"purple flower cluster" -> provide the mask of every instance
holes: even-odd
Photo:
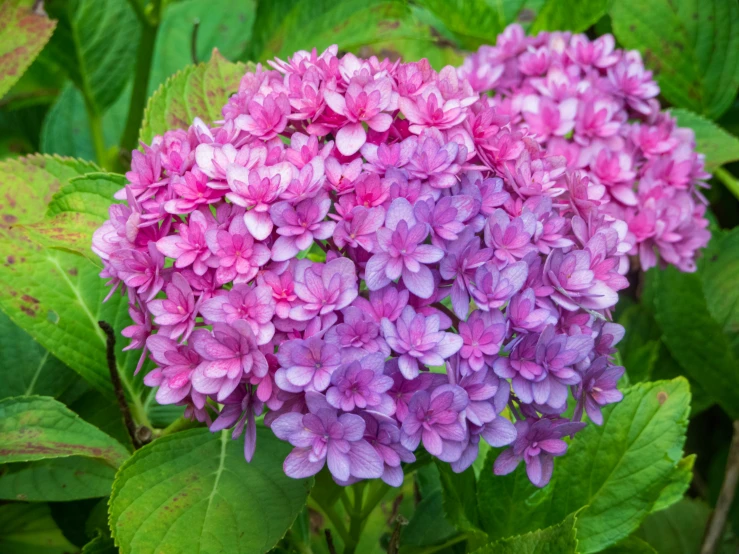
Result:
[[[527,38],[519,25],[510,25],[498,38],[495,46],[484,46],[467,58],[459,72],[479,92],[496,92],[489,102],[501,114],[505,114],[514,130],[531,135],[548,154],[565,157],[568,170],[577,170],[587,183],[570,183],[570,191],[579,188],[583,195],[580,201],[599,205],[599,211],[626,222],[632,255],[638,255],[643,270],[660,263],[674,265],[683,271],[695,271],[695,253],[709,241],[708,221],[705,217],[706,202],[700,191],[709,175],[703,169],[703,155],[696,153],[693,130],[678,127],[670,114],[660,111],[658,86],[644,66],[639,52],[617,50],[613,35],[604,35],[592,41],[584,35],[564,32],[543,33]]]
[[[599,182],[567,171],[567,158],[554,154],[516,124],[507,107],[479,95],[450,66],[436,73],[426,61],[403,63],[338,55],[336,46],[322,53],[302,52],[245,75],[214,127],[197,120],[186,130],[169,131],[135,153],[121,204],[111,206],[109,220],[94,234],[93,247],[104,263],[103,277],[127,291],[133,323],[123,332],[157,364],[144,378],[160,403],[186,405],[186,413],[217,430],[232,428],[234,438],[243,434],[247,461],[255,454],[257,416],[294,449],[283,464],[286,474],[298,478],[313,475],[326,465],[339,484],[377,477],[396,487],[403,481],[402,462],[412,462],[418,446],[463,472],[477,457],[481,438],[493,447],[513,446],[500,456],[494,471],[507,474],[523,459],[532,482],[543,487],[552,475],[552,459],[568,448],[562,438],[580,430],[582,413],[600,423],[602,407],[622,398],[615,385],[624,370],[610,362],[624,329],[608,320],[619,290],[627,286],[628,253],[635,247],[627,222],[613,215]],[[573,406],[574,419],[563,415]]]

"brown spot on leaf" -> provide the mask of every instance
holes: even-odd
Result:
[[[657,399],[660,405],[663,405],[668,398],[668,394],[664,391],[659,391],[657,394]]]
[[[3,214],[3,218],[4,222],[10,225],[14,224],[17,220],[16,216],[12,214]]]
[[[11,255],[7,256],[6,260],[9,265],[11,265],[15,263],[15,257]]]
[[[31,308],[26,305],[20,305],[20,310],[30,317],[34,317],[37,315],[36,314]]]
[[[40,301],[34,297],[31,296],[27,294],[24,294],[21,298],[23,301],[28,302],[35,304],[39,304]]]
[[[72,268],[68,270],[68,273],[72,276],[77,276],[78,274],[78,272],[77,268]]]

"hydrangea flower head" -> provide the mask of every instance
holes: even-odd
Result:
[[[420,446],[458,471],[471,467],[484,440],[494,447],[513,445],[499,456],[494,471],[506,474],[524,459],[530,480],[541,487],[552,477],[553,459],[567,450],[562,438],[580,429],[583,415],[600,424],[603,406],[621,399],[616,384],[623,371],[611,360],[624,329],[607,319],[626,283],[627,255],[639,253],[645,267],[661,260],[689,270],[707,232],[694,184],[705,177],[689,136],[656,111],[651,77],[638,59],[614,50],[612,41],[562,35],[568,43],[564,55],[510,27],[493,48],[483,48],[460,69],[433,70],[425,59],[412,64],[337,54],[335,45],[322,53],[301,52],[246,74],[214,123],[195,119],[188,130],[171,130],[134,153],[127,187],[116,196],[128,203],[110,206],[110,217],[93,236],[93,248],[105,266],[100,276],[128,295],[133,322],[124,333],[156,366],[143,378],[160,403],[183,405],[187,415],[243,440],[246,460],[258,455],[257,416],[293,449],[283,464],[287,476],[305,478],[326,467],[340,485],[377,477],[396,487],[403,483],[403,466]],[[477,94],[497,85],[507,93],[518,89],[521,103]],[[574,418],[564,419],[568,404],[574,404]]]

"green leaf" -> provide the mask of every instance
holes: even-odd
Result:
[[[180,128],[187,129],[196,116],[208,123],[221,118],[221,110],[230,95],[238,90],[240,79],[248,69],[243,63],[230,63],[215,49],[209,61],[195,66],[189,66],[170,78],[158,88],[147,104],[139,140],[149,144],[155,135],[164,133],[168,130]]]
[[[577,522],[579,550],[584,553],[596,552],[616,543],[633,532],[660,499],[663,490],[674,482],[676,473],[684,470],[679,466],[688,420],[690,393],[687,381],[683,377],[669,381],[640,383],[624,391],[623,401],[604,410],[604,422],[603,426],[589,425],[574,437],[567,454],[555,463],[555,479],[549,512],[549,523],[560,521],[567,515],[585,507],[579,514]]]
[[[668,509],[650,515],[635,534],[653,547],[660,554],[694,554],[699,552],[706,524],[711,512],[710,507],[702,501],[685,498]]]
[[[575,526],[576,519],[573,513],[561,522],[545,529],[541,529],[527,534],[502,539],[475,551],[474,554],[573,554],[579,552]]]
[[[68,82],[59,95],[44,119],[40,139],[40,148],[42,152],[91,160],[95,159],[95,154],[90,127],[90,120],[85,105],[84,97],[80,91]],[[102,128],[104,145],[110,149],[118,145],[124,128],[130,100],[131,88],[129,85],[102,115]]]
[[[661,334],[659,328],[656,324],[652,311],[643,302],[634,304],[625,309],[617,318],[618,322],[623,325],[626,331],[623,339],[618,345],[618,350],[631,383],[649,380],[652,376],[653,371],[658,359],[660,348],[660,338]]]
[[[20,78],[49,40],[57,23],[44,15],[34,12],[34,2],[26,0],[5,0],[0,5],[0,99]]]
[[[196,551],[204,553],[262,553],[273,547],[291,525],[305,504],[312,480],[295,480],[286,476],[282,469],[282,463],[291,446],[276,438],[268,429],[259,427],[257,432],[258,450],[251,464],[244,461],[242,441],[231,440],[229,431],[213,434],[204,429],[196,429],[164,437],[140,449],[119,469],[110,503],[110,525],[121,552],[141,554],[168,551],[173,552]]]
[[[456,534],[458,529],[446,519],[443,504],[442,490],[438,489],[424,496],[421,501],[416,507],[407,525],[403,528],[400,543],[404,546],[416,546],[420,547],[438,544],[442,543]]]
[[[417,3],[427,9],[435,15],[455,37],[462,48],[469,50],[475,50],[482,45],[494,45],[498,34],[502,32],[508,24],[516,22],[525,26],[536,20],[536,15],[547,0],[503,0],[495,3],[485,0],[421,0]]]
[[[67,501],[108,496],[115,476],[115,469],[106,463],[96,459],[73,456],[71,457],[46,460],[25,464],[10,464],[5,467],[7,471],[0,476],[0,499],[37,502],[52,501]]]
[[[723,0],[652,0],[646,3],[639,0],[614,0],[610,12],[614,33],[621,44],[628,49],[638,49],[643,55],[647,66],[653,69],[663,95],[670,103],[716,119],[730,106],[736,95],[739,78],[739,3]]]
[[[82,94],[92,113],[102,114],[121,94],[132,73],[140,31],[140,25],[128,2],[116,0],[47,0],[44,6],[49,15],[59,20],[57,28],[50,42],[50,51],[59,65],[63,67]]]
[[[701,277],[708,310],[713,318],[725,332],[731,335],[739,333],[739,287],[737,287],[737,278],[739,274],[739,228],[735,228],[722,236],[714,236],[715,246],[711,245],[700,263],[700,269],[699,273]]]
[[[31,396],[8,398],[0,401],[0,463],[23,462],[54,458],[81,456],[104,459],[113,467],[116,467],[129,457],[129,452],[117,441],[85,421],[61,403],[51,398]]]
[[[526,475],[525,467],[522,463],[514,472],[503,476],[493,475],[493,464],[501,449],[488,452],[477,486],[477,503],[482,527],[492,541],[499,539],[530,532],[542,527],[544,523],[546,504],[542,502],[543,498],[542,491],[532,484]]]
[[[0,381],[0,399],[15,396],[38,394],[48,396],[59,397],[72,386],[78,377],[75,373],[31,338],[28,334],[17,326],[4,314],[0,312]]]
[[[663,340],[673,356],[687,374],[697,381],[710,396],[717,401],[732,419],[739,418],[739,363],[733,353],[728,339],[722,331],[722,327],[711,317],[702,293],[701,278],[698,274],[682,273],[670,266],[659,274],[656,292],[656,318],[663,332]]]
[[[77,551],[76,547],[67,540],[61,532],[51,516],[48,506],[43,504],[12,503],[0,506],[0,551],[4,554],[66,554]]]
[[[237,59],[246,49],[250,41],[255,18],[256,0],[243,0],[237,3],[230,0],[188,0],[176,3],[170,3],[166,6],[159,29],[153,56],[149,87],[150,96],[169,77],[192,63],[192,42],[195,37],[196,55],[198,61],[208,59],[215,47],[226,59]],[[194,36],[194,28],[197,21],[197,32]]]
[[[2,223],[31,225],[41,219],[53,194],[61,188],[62,183],[80,174],[98,170],[93,164],[50,156],[34,156],[0,163],[0,183],[7,192],[6,212],[0,215],[0,247],[3,252],[11,252],[0,266],[0,308],[19,326],[27,332],[53,355],[78,373],[96,388],[113,398],[106,358],[106,337],[97,324],[101,320],[109,322],[118,332],[130,323],[127,300],[115,294],[105,305],[102,301],[109,291],[98,275],[99,268],[78,255],[54,249],[45,249],[32,240],[22,227],[4,228]],[[134,379],[133,374],[139,358],[138,352],[121,352],[126,341],[118,340],[116,353],[120,377],[134,405],[134,415],[140,419],[144,411],[137,393],[143,388],[140,378]]]
[[[594,24],[605,15],[609,6],[609,0],[579,0],[575,2],[568,0],[546,0],[529,31],[532,35],[541,31],[562,31],[569,30],[575,32],[583,32]]]
[[[672,109],[669,113],[677,119],[678,126],[692,129],[695,134],[696,150],[705,155],[706,170],[710,171],[725,164],[739,159],[739,139],[729,133],[713,122],[686,109]]]

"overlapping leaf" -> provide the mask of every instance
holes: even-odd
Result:
[[[52,517],[48,506],[43,504],[12,503],[0,506],[0,551],[4,554],[67,554],[77,550],[62,533]]]
[[[154,136],[172,129],[187,129],[196,116],[208,123],[221,119],[221,110],[230,95],[237,91],[240,79],[247,70],[246,64],[229,62],[216,49],[208,62],[185,68],[162,84],[150,99],[146,109],[139,139],[148,144]]]
[[[129,456],[128,451],[117,441],[83,420],[61,403],[49,397],[31,397],[8,398],[0,401],[0,463],[24,462],[73,456],[82,456],[102,459],[115,468]]]
[[[564,519],[561,523],[523,535],[506,538],[474,551],[474,554],[574,554],[579,551],[575,524],[576,520],[574,514]]]

